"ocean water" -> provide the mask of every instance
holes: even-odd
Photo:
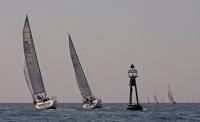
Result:
[[[0,122],[200,122],[200,103],[179,103],[175,105],[168,104],[162,103],[164,104],[142,104],[145,109],[144,111],[132,111],[126,110],[127,104],[121,103],[104,103],[102,108],[87,110],[82,109],[81,104],[77,103],[62,103],[58,104],[58,108],[55,110],[35,110],[32,105],[33,104],[28,103],[24,104],[25,103],[0,103]]]

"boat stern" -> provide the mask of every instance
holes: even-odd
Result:
[[[34,107],[38,110],[45,109],[56,109],[57,105],[57,100],[53,99],[50,99],[46,101],[42,101],[34,103]]]
[[[90,109],[101,108],[102,106],[102,100],[100,99],[95,99],[95,100],[91,102],[93,103],[87,103],[83,104],[83,108],[86,109]]]

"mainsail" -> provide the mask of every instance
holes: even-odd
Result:
[[[27,70],[27,76],[25,73],[25,76],[29,78],[25,78],[31,81],[27,83],[29,88],[31,91],[32,95],[34,95],[44,93],[46,95],[44,86],[40,70],[36,53],[33,41],[33,39],[30,27],[29,21],[27,15],[26,18],[23,30],[23,43],[25,58],[25,66]]]
[[[71,38],[69,34],[69,45],[70,53],[73,65],[76,78],[77,83],[79,87],[79,89],[83,98],[84,101],[87,97],[93,96],[92,95],[92,94],[88,83],[84,73],[81,65],[77,54],[75,49]]]
[[[176,103],[173,97],[170,87],[168,85],[168,96],[170,103],[175,104]]]
[[[27,67],[25,62],[24,67],[24,74],[27,85],[31,93],[33,98],[34,98],[33,93],[34,95],[33,91],[30,78],[28,72]]]

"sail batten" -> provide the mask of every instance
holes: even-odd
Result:
[[[86,77],[84,73],[81,65],[77,54],[75,49],[71,38],[69,34],[69,45],[70,53],[73,65],[76,78],[77,83],[81,94],[84,100],[85,100],[87,97],[92,96],[92,94],[88,83]]]
[[[27,74],[25,75],[29,78],[25,78],[31,81],[28,83],[31,85],[27,87],[31,87],[31,91],[32,95],[43,93],[45,93],[45,90],[42,78],[36,53],[35,48],[31,31],[29,21],[27,16],[24,24],[23,33],[23,43],[25,58],[25,65],[27,70]]]

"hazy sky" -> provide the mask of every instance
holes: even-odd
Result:
[[[127,73],[129,67],[131,63],[135,64],[140,76],[137,81],[141,101],[146,101],[148,95],[152,101],[153,94],[157,94],[158,98],[167,101],[167,87],[169,84],[177,101],[200,101],[200,31],[200,0],[116,0],[1,0],[0,3],[0,60],[0,102],[32,102],[31,96],[25,81],[23,72],[24,58],[22,32],[26,14],[28,14],[33,36],[45,86],[49,96],[55,95],[60,102],[81,102],[81,98],[76,81],[69,52],[67,32],[69,32],[79,55],[82,65],[93,91],[97,96],[102,98],[104,102],[127,102],[129,93],[129,80]]]

